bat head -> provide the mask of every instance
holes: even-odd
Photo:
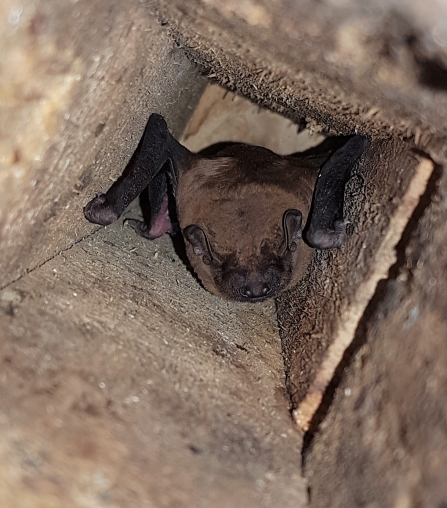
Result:
[[[241,163],[241,159],[225,158],[199,160],[190,171],[185,172],[180,179],[176,195],[178,217],[185,241],[187,254],[193,268],[205,288],[212,293],[233,300],[248,302],[257,302],[276,296],[284,290],[296,284],[304,274],[310,261],[312,250],[301,240],[303,224],[307,218],[312,195],[312,186],[297,185],[297,172],[281,159],[278,167],[264,166],[264,158],[253,165],[254,156],[258,153],[258,148],[249,154],[250,165]],[[280,182],[279,174],[284,181]]]
[[[226,241],[222,242],[222,235],[212,235],[206,226],[192,224],[183,229],[183,234],[186,241],[189,258],[196,272],[206,289],[213,293],[229,299],[247,302],[258,302],[275,296],[296,282],[298,270],[304,260],[301,250],[307,248],[302,241],[302,213],[295,209],[287,209],[284,213],[278,227],[266,228],[264,223],[262,228],[265,235],[261,238],[251,238],[252,242],[237,242],[245,237],[237,227],[233,228],[232,249]]]

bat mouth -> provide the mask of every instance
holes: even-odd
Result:
[[[259,303],[264,301],[268,299],[273,297],[274,295],[270,296],[268,296],[253,298],[244,298],[242,297],[238,299],[240,302],[249,303]]]

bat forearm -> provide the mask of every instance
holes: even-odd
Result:
[[[159,191],[162,187],[166,193],[166,174],[159,175],[169,159],[176,170],[181,159],[189,152],[172,137],[162,116],[153,113],[149,119],[143,136],[135,152],[121,177],[111,186],[105,194],[101,194],[89,202],[84,209],[84,214],[89,221],[103,225],[109,224],[118,219],[130,203],[141,194],[144,189],[150,185],[155,178],[158,182],[156,186]],[[161,199],[159,199],[156,207],[161,206]],[[154,209],[155,216],[159,211]]]
[[[315,248],[326,248],[341,247],[346,239],[345,224],[343,217],[344,193],[346,184],[351,177],[353,168],[358,160],[367,148],[367,139],[363,136],[353,136],[329,158],[322,168],[316,182],[309,225],[306,232],[306,239]]]

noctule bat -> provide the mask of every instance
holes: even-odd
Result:
[[[135,220],[127,221],[143,238],[154,239],[173,231],[168,209],[168,182],[172,183],[179,225],[184,237],[189,260],[204,287],[212,293],[233,300],[256,302],[275,296],[299,282],[306,271],[312,256],[312,247],[323,249],[340,247],[346,239],[343,205],[344,189],[355,164],[367,147],[366,137],[358,136],[329,138],[318,147],[293,156],[280,156],[265,148],[243,144],[233,144],[210,156],[191,153],[171,135],[162,116],[151,114],[142,140],[123,174],[105,194],[99,194],[84,207],[84,215],[91,222],[106,226],[117,220],[128,206],[144,189],[148,190],[151,216],[149,223]]]

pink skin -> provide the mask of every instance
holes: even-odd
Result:
[[[124,223],[129,225],[141,236],[150,240],[154,240],[162,236],[166,233],[171,233],[173,229],[171,221],[169,217],[168,202],[168,196],[166,195],[163,199],[159,212],[150,230],[149,231],[148,226],[144,221],[133,219],[125,219]]]
[[[155,220],[155,221],[147,235],[148,238],[153,240],[162,236],[166,233],[171,233],[172,225],[169,217],[168,202],[168,197],[169,196],[165,195],[159,212]]]

